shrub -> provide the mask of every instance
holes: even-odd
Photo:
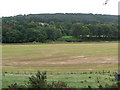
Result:
[[[50,88],[64,88],[68,87],[66,83],[61,81],[57,81],[59,82],[52,82],[52,84],[47,86]]]
[[[52,88],[57,88],[58,89],[62,88],[62,90],[67,90],[64,88],[69,88],[69,90],[75,90],[75,88],[69,86],[64,82],[60,81],[56,82],[52,82],[52,84],[47,84],[47,79],[46,72],[42,72],[38,71],[36,74],[28,78],[30,79],[28,81],[25,87],[25,85],[18,85],[17,83],[13,84],[12,84],[9,86],[7,87],[9,88],[4,90],[18,90],[20,88],[24,88],[22,89],[27,88],[40,88],[38,89],[42,88],[40,89],[46,88],[48,90],[52,90]]]
[[[15,84],[12,84],[8,86],[10,88],[6,90],[13,90],[13,88],[14,88],[18,89],[16,88],[26,88],[26,86],[24,85],[18,85],[17,83],[13,83]],[[14,90],[15,90],[15,89],[14,89]]]
[[[80,82],[83,83],[83,81]]]
[[[16,83],[15,84],[11,84],[11,85],[7,87],[9,88],[4,90],[18,90],[17,88],[40,88],[38,89],[43,88],[41,89],[46,88],[48,90],[52,90],[52,88],[56,88],[57,90],[61,88],[63,89],[61,90],[76,90],[76,88],[68,86],[65,82],[60,81],[56,82],[53,82],[50,84],[47,83],[47,79],[46,72],[42,72],[38,71],[35,75],[33,75],[30,77],[29,78],[27,83],[25,87],[25,85],[20,85]],[[101,85],[97,86],[100,88],[117,88],[119,87],[120,89],[120,82],[119,82],[115,84],[110,86],[111,85],[106,84],[105,87],[104,87]],[[98,76],[96,79],[97,84],[98,83],[100,83],[99,80]],[[88,81],[86,80],[82,81],[79,83],[83,83]],[[89,89],[87,90],[91,89],[91,86],[86,87]],[[1,89],[3,90],[5,89]],[[89,77],[90,79],[90,76]],[[67,89],[68,88],[70,89]]]
[[[99,81],[96,82],[99,83]]]
[[[93,72],[90,72],[91,75]]]
[[[82,74],[87,74],[87,72],[83,72]]]
[[[28,87],[33,88],[47,88],[47,82],[46,78],[47,80],[46,72],[42,72],[42,74],[39,70],[35,75],[36,76],[33,76],[29,77],[28,86]]]
[[[91,76],[87,77],[90,78],[91,78]]]
[[[88,85],[88,88],[91,89],[91,86]]]

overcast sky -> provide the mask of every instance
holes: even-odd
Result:
[[[102,14],[106,14],[117,15],[118,13],[118,1],[120,1],[120,0],[109,0],[107,5],[103,5],[103,2],[104,4],[105,0],[1,0],[0,3],[0,17],[3,16],[12,16],[20,14],[32,14],[49,13],[87,13]]]

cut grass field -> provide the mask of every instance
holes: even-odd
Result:
[[[88,86],[91,86],[93,88],[98,88],[101,84],[103,88],[104,87],[107,85],[112,85],[116,83],[114,76],[114,73],[110,72],[104,72],[106,73],[100,72],[86,72],[84,73],[48,73],[47,76],[47,82],[50,83],[53,81],[58,82],[56,81],[61,81],[65,82],[68,86],[70,86],[78,88],[88,88]],[[34,73],[6,73],[8,74],[4,74],[3,79],[3,87],[5,88],[14,83],[17,83],[21,85],[26,85],[24,84],[28,82],[28,78],[32,75],[34,75]]]
[[[19,77],[15,74],[12,75],[10,74],[9,73],[33,73],[39,70],[42,71],[47,71],[48,73],[52,73],[54,74],[51,78],[54,82],[54,80],[61,80],[62,78],[66,78],[70,77],[64,73],[72,73],[70,72],[78,73],[78,74],[75,74],[75,76],[69,76],[72,77],[72,78],[71,84],[69,85],[73,84],[78,86],[76,83],[78,82],[77,79],[79,77],[79,72],[80,73],[83,72],[88,72],[93,71],[91,72],[101,71],[105,70],[113,72],[117,71],[118,67],[117,68],[118,56],[118,43],[116,42],[87,42],[85,43],[72,43],[52,44],[4,44],[2,45],[3,53],[3,73],[6,72],[8,73],[6,76],[3,76],[3,87],[7,87],[5,86],[11,83],[9,82],[14,82],[15,77],[16,78],[20,79],[20,82],[23,82],[25,79],[24,74],[19,74],[22,76],[20,77]],[[58,76],[53,73],[62,73],[60,75],[65,74],[62,76]],[[89,75],[90,74],[86,74],[85,77]],[[74,79],[75,77],[77,78],[75,79]],[[54,79],[52,79],[53,78],[54,76]]]

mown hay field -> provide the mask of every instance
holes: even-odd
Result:
[[[52,72],[79,72],[88,71],[105,70],[109,70],[113,71],[117,70],[118,54],[118,43],[116,42],[100,42],[98,43],[81,43],[57,44],[4,44],[2,47],[3,51],[2,56],[3,54],[3,72],[35,72],[38,70]]]
[[[114,72],[116,72],[118,68],[118,43],[116,42],[88,42],[84,43],[72,43],[52,44],[3,44],[2,47],[2,54],[3,58],[2,62],[3,72],[3,87],[6,87],[14,82],[16,82],[24,84],[24,82],[30,75],[34,74],[37,70],[43,71],[47,71],[48,75],[48,81],[55,81],[60,80],[64,81],[70,85],[72,86],[79,87],[87,87],[87,85],[91,85],[93,88],[97,87],[101,84],[105,86],[105,84],[111,84],[115,83],[114,78]],[[102,72],[104,71],[108,71],[110,73],[106,74],[96,73],[94,72]],[[96,83],[97,81],[95,80],[99,79],[100,83]],[[84,72],[87,74],[79,74],[82,73]],[[89,72],[93,72],[90,75]],[[80,84],[81,82],[81,85],[77,85]]]

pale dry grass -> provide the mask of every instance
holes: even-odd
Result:
[[[9,70],[12,66],[12,68],[25,67],[27,70],[27,67],[31,67],[31,69],[35,67],[37,67],[37,69],[41,69],[38,67],[42,67],[42,70],[46,65],[47,69],[50,69],[51,65],[57,72],[57,67],[63,67],[61,68],[71,67],[71,68],[70,72],[74,67],[73,71],[75,68],[80,69],[84,69],[88,70],[97,69],[97,67],[101,68],[101,70],[106,69],[112,69],[108,67],[114,67],[115,71],[117,69],[118,61],[118,50],[117,43],[89,43],[83,44],[79,43],[77,44],[47,44],[29,45],[4,45],[3,48],[3,71],[5,67],[6,68]],[[90,68],[91,67],[93,68]]]

